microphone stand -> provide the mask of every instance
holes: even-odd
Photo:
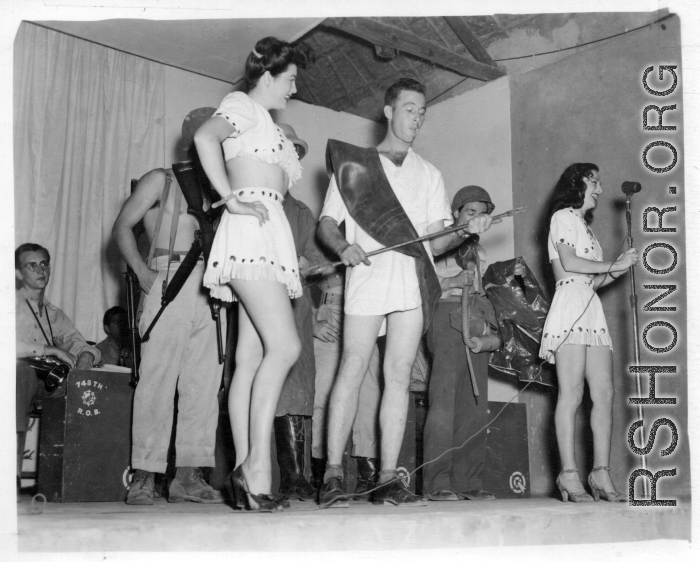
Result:
[[[632,313],[634,336],[634,349],[635,365],[639,367],[640,363],[639,328],[637,308],[637,300],[634,265],[629,269],[630,273],[630,285],[631,289],[630,302]],[[631,201],[632,193],[626,192],[626,216],[628,232],[627,238],[629,249],[633,248],[631,207]],[[642,478],[643,490],[645,498],[650,498],[650,483],[648,478]],[[635,378],[637,396],[641,398],[642,394],[641,383],[641,375],[637,372]],[[642,404],[637,404],[637,411],[638,419],[643,420],[643,408]],[[646,455],[641,455],[641,465],[643,470],[647,470]],[[640,429],[640,437],[642,445],[645,441],[644,434],[644,424]]]

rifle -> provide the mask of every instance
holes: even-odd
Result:
[[[195,217],[198,222],[200,229],[195,232],[195,239],[190,249],[163,294],[161,301],[161,307],[142,337],[142,342],[146,342],[150,337],[150,333],[164,310],[177,295],[196,265],[200,255],[204,254],[204,260],[207,264],[214,237],[213,223],[219,212],[203,211],[204,199],[202,189],[212,190],[207,180],[200,182],[201,175],[192,160],[172,164],[172,168],[188,206],[187,213]],[[219,363],[223,363],[225,359],[221,333],[220,309],[221,305],[210,301],[212,316],[217,325],[217,340],[219,356]]]
[[[204,201],[203,194],[206,190],[210,202],[212,198],[212,191],[211,186],[206,175],[194,161],[184,161],[171,165],[188,205],[187,213],[195,217],[199,224],[205,265],[209,260],[209,256],[214,238],[214,222],[224,209],[218,210],[211,208],[207,211],[203,211]],[[217,340],[219,363],[223,364],[225,360],[225,354],[223,346],[220,314],[221,302],[210,298],[210,306],[213,318],[217,326]]]
[[[125,274],[127,294],[126,293],[127,303],[127,315],[132,348],[133,370],[131,380],[131,385],[135,387],[138,383],[139,379],[138,369],[139,365],[139,355],[137,347],[138,337],[138,328],[136,318],[136,310],[138,304],[135,299],[136,289],[138,282],[136,275],[132,269],[127,264],[127,270]]]

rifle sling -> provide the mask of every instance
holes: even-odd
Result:
[[[160,199],[160,206],[158,212],[156,223],[151,239],[151,244],[147,260],[147,266],[151,268],[157,241],[160,230],[167,200],[169,195],[170,187],[172,180],[170,174],[166,172],[166,177],[163,190]]]

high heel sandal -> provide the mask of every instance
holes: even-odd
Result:
[[[562,496],[562,501],[564,502],[571,501],[577,503],[593,502],[593,498],[586,492],[572,492],[566,489],[561,480],[561,475],[565,473],[578,473],[578,468],[574,469],[569,469],[561,471],[556,480],[556,484]]]
[[[233,503],[235,509],[239,510],[244,509],[252,511],[271,512],[282,511],[283,507],[273,496],[266,494],[254,494],[249,491],[247,483],[242,471],[242,467],[238,466],[227,478],[225,484]]]
[[[594,467],[588,477],[588,483],[593,495],[594,501],[599,501],[602,492],[602,494],[604,499],[609,502],[614,503],[622,503],[627,501],[625,497],[622,493],[616,491],[613,485],[613,491],[609,492],[597,486],[593,483],[592,476],[594,472],[603,470],[609,473],[610,469],[609,466],[597,466],[599,467]]]

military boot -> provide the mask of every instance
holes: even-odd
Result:
[[[357,464],[357,481],[355,491],[352,499],[356,501],[370,501],[370,496],[369,491],[376,487],[379,473],[379,459],[364,457],[355,457]]]
[[[130,505],[153,505],[154,501],[154,473],[146,471],[140,469],[136,469],[126,498],[126,503]]]
[[[322,488],[323,482],[323,478],[327,462],[325,458],[320,459],[312,456],[311,459],[311,485],[318,489]]]
[[[279,494],[287,499],[298,499],[304,501],[312,501],[316,498],[317,490],[304,478],[305,458],[305,443],[304,420],[303,416],[296,416],[287,415],[274,417],[274,426],[278,464],[280,469],[280,481]]]
[[[220,492],[214,489],[205,482],[199,468],[191,467],[178,467],[176,475],[170,484],[169,488],[168,501],[172,503],[181,503],[185,501],[208,504],[214,504],[223,503],[223,498]]]

